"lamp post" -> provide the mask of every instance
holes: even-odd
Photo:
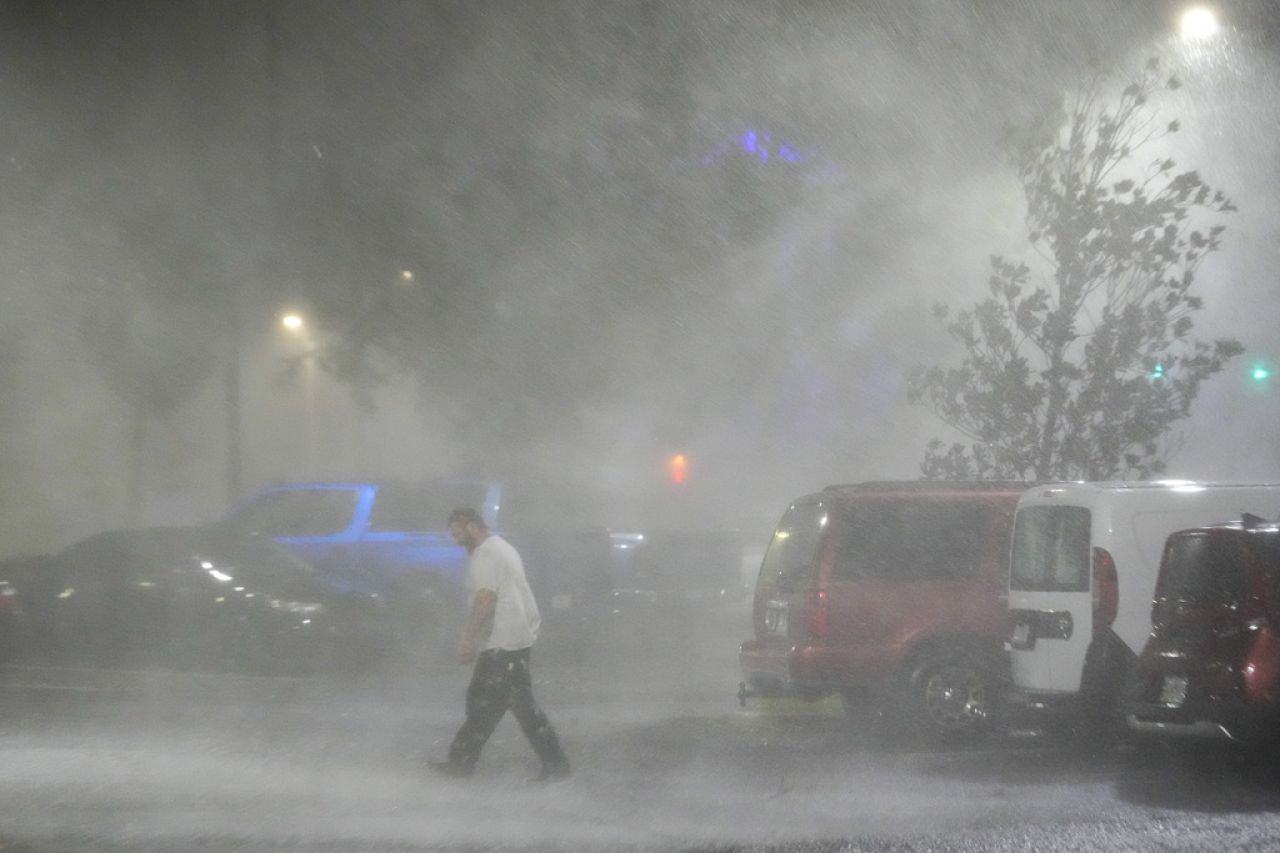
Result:
[[[243,433],[241,415],[241,365],[242,334],[241,325],[242,315],[243,287],[236,285],[230,302],[227,345],[225,356],[223,379],[227,465],[226,475],[227,503],[231,506],[243,496]]]
[[[280,322],[282,327],[302,343],[303,349],[301,360],[303,379],[305,453],[306,476],[313,480],[317,475],[316,464],[318,458],[316,412],[316,368],[313,342],[305,320],[301,314],[293,311],[281,315]]]

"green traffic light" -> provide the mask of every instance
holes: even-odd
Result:
[[[1262,381],[1270,378],[1271,372],[1268,368],[1259,366],[1252,369],[1252,378],[1256,381]]]

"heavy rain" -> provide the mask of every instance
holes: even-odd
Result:
[[[1280,646],[1270,634],[1280,577],[1280,331],[1280,10],[1272,0],[900,0],[339,2],[335,0],[0,0],[0,850],[1260,850],[1280,847]],[[512,706],[476,758],[458,745],[494,696]],[[1204,610],[1212,595],[1214,643],[1176,620]],[[549,721],[522,729],[530,693]],[[521,560],[491,556],[505,539]],[[567,763],[545,744],[552,725]]]

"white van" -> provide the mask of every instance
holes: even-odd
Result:
[[[1013,683],[1012,700],[1015,712],[1079,714],[1098,719],[1109,717],[1151,629],[1152,598],[1166,538],[1174,531],[1237,519],[1245,512],[1274,519],[1280,511],[1280,484],[1248,485],[1161,481],[1157,482],[1058,483],[1033,487],[1021,496],[1015,515],[1009,583],[1009,642]]]

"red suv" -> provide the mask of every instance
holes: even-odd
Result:
[[[753,605],[754,638],[741,645],[740,659],[745,679],[738,697],[785,694],[815,698],[839,692],[850,711],[869,706],[905,723],[917,734],[948,737],[980,731],[991,719],[994,702],[1009,673],[1003,643],[1007,625],[1006,588],[1013,513],[1020,494],[1032,484],[1000,482],[963,483],[911,481],[834,486],[796,500],[781,519],[762,562]]]
[[[1138,660],[1126,710],[1129,727],[1137,733],[1173,738],[1212,739],[1270,746],[1280,739],[1280,526],[1248,515],[1239,523],[1181,531],[1166,540],[1152,611],[1152,632]]]

